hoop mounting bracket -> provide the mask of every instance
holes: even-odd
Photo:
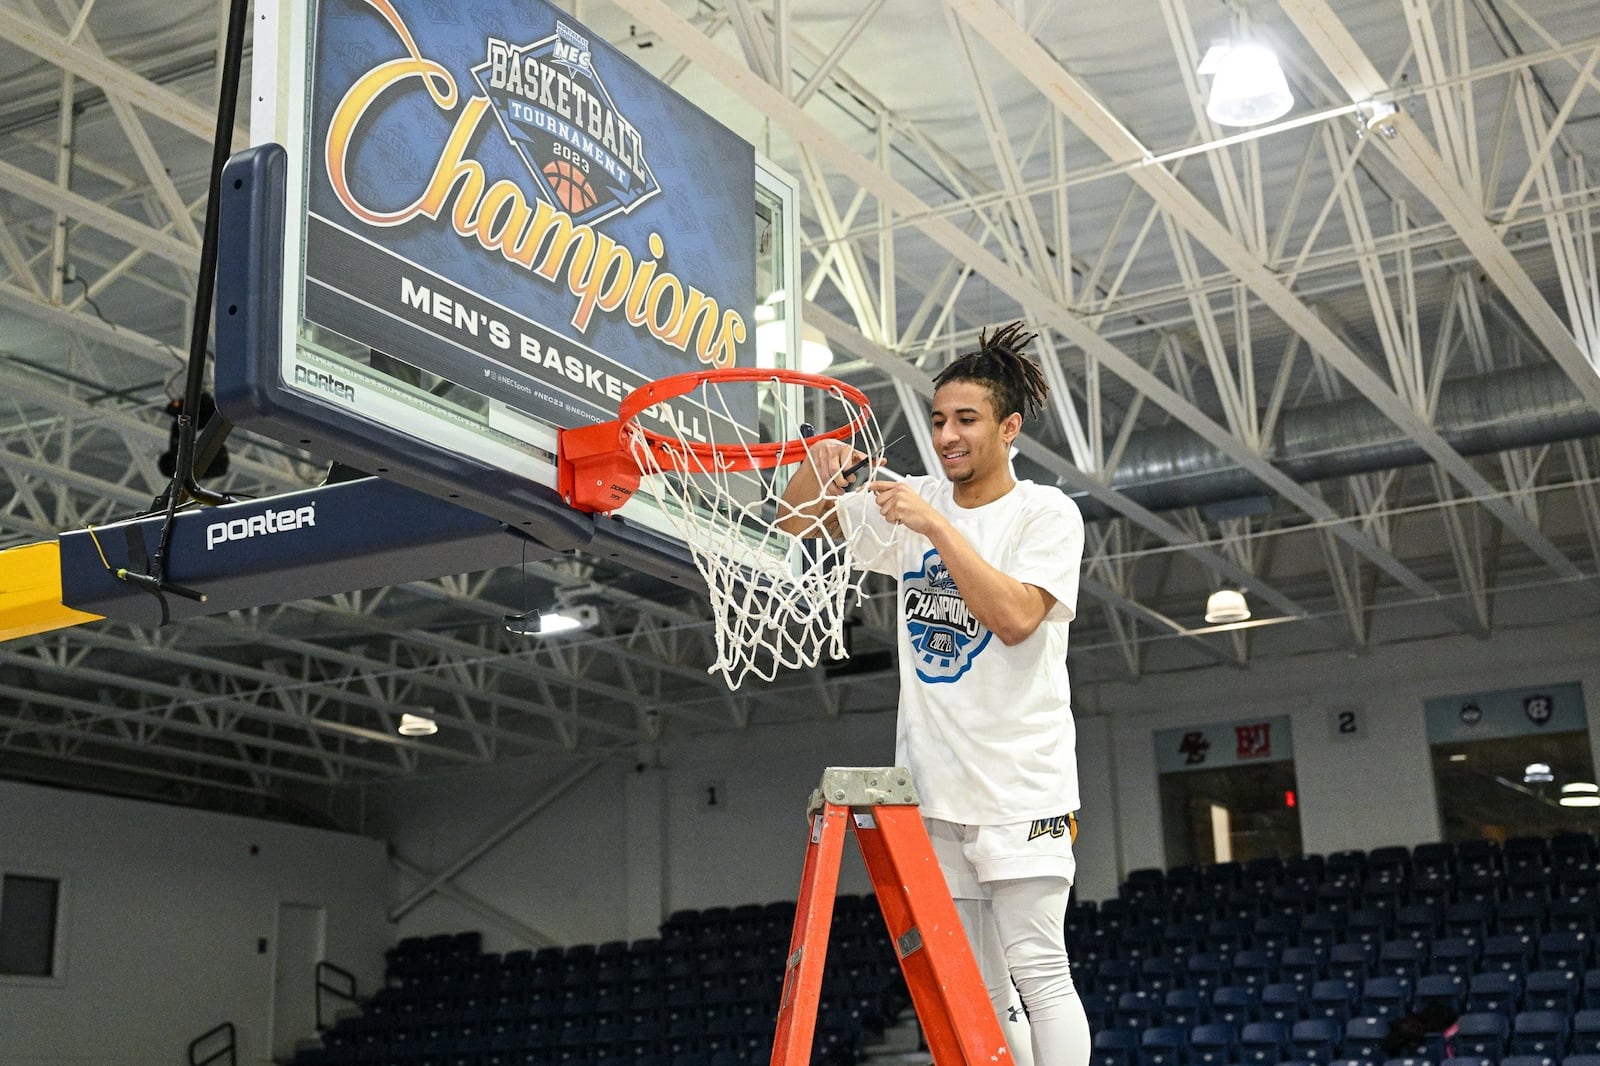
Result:
[[[623,507],[639,487],[641,474],[624,441],[624,422],[619,419],[562,431],[558,435],[558,492],[570,507],[588,513],[610,513]]]

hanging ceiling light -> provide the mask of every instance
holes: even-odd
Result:
[[[1554,776],[1549,765],[1544,763],[1532,762],[1525,767],[1523,779],[1524,784],[1545,783],[1553,781]]]
[[[763,305],[757,307],[756,349],[757,367],[774,368],[788,348],[788,319],[774,317],[771,306]],[[834,355],[824,335],[814,326],[802,323],[799,369],[808,373],[821,373],[834,362]]]
[[[439,728],[435,720],[422,715],[411,713],[403,713],[396,730],[400,735],[413,737],[437,734]]]
[[[504,616],[504,624],[507,631],[522,636],[544,636],[593,628],[598,622],[598,609],[590,604],[542,611],[535,610]]]
[[[1600,807],[1600,787],[1591,782],[1569,782],[1561,787],[1560,805],[1567,807]]]
[[[1198,69],[1199,74],[1214,76],[1206,107],[1206,114],[1220,125],[1238,127],[1259,125],[1281,117],[1292,108],[1294,100],[1275,54],[1263,45],[1250,41],[1214,45],[1207,51]]]
[[[1239,622],[1247,620],[1252,616],[1242,590],[1224,588],[1216,591],[1208,597],[1204,618],[1208,624],[1222,624]]]

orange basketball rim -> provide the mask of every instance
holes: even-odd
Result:
[[[779,368],[704,369],[670,376],[637,388],[620,402],[618,419],[558,432],[558,490],[566,504],[586,513],[610,513],[623,507],[638,488],[644,472],[631,452],[633,438],[642,439],[660,469],[695,474],[773,468],[802,460],[819,441],[850,438],[866,426],[871,417],[869,400],[858,388],[826,376]],[[819,389],[856,406],[855,417],[834,429],[784,441],[709,443],[666,436],[636,423],[638,416],[657,405],[689,393],[700,387],[740,382],[772,383]]]

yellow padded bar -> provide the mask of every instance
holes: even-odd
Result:
[[[60,550],[57,542],[49,541],[0,551],[0,642],[98,620],[103,616],[71,609],[61,602]]]

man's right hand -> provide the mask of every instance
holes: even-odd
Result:
[[[831,439],[818,442],[810,448],[807,459],[801,462],[784,490],[778,528],[798,537],[818,536],[822,533],[819,522],[831,530],[836,529],[837,520],[832,511],[832,500],[860,481],[867,472],[864,466],[851,475],[843,472],[865,458],[865,454],[840,441]]]

